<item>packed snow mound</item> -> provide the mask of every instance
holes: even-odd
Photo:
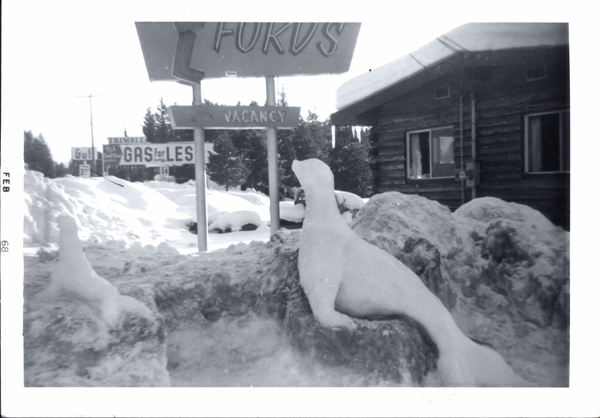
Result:
[[[155,181],[148,181],[144,183],[147,187],[154,189],[159,189],[174,190],[194,188],[195,186],[195,180],[190,180],[185,183],[174,183],[167,181],[163,181],[159,180],[159,181],[153,180]]]
[[[260,196],[257,194],[253,194],[254,200],[249,193],[243,195],[245,196],[241,198],[240,194],[235,194],[223,191],[213,190],[207,190],[207,204],[209,217],[212,213],[226,211],[231,211],[231,209],[251,211],[257,213],[262,220],[265,221],[270,220],[269,205],[257,205],[250,200],[260,201]]]
[[[553,226],[548,219],[533,209],[491,198],[476,199],[460,208],[453,215],[446,207],[422,197],[390,192],[373,197],[357,215],[353,228],[362,238],[394,255],[410,267],[422,273],[425,284],[445,302],[446,306],[462,309],[472,296],[486,294],[489,299],[489,308],[496,314],[503,312],[541,327],[552,326],[561,328],[569,325],[569,234],[561,228]]]
[[[40,172],[26,171],[24,178],[24,246],[29,247],[57,245],[59,235],[56,218],[62,214],[68,214],[74,218],[79,230],[79,238],[90,243],[118,242],[121,247],[137,244],[158,246],[162,242],[186,252],[197,245],[197,236],[189,232],[189,227],[197,220],[195,183],[191,181],[184,184],[161,181],[138,182],[134,183],[114,177],[83,178],[70,176],[57,179],[47,179]],[[242,226],[249,224],[259,227],[270,220],[268,197],[253,190],[228,192],[208,189],[207,194],[207,213],[209,226],[224,216],[215,227],[238,232]],[[249,242],[253,240],[266,241],[270,232],[258,227],[253,234],[246,231],[244,237],[234,237],[238,241]],[[211,234],[209,249],[215,249],[232,244],[225,239]],[[230,215],[237,212],[245,214]]]
[[[463,205],[454,212],[454,216],[478,220],[484,222],[489,222],[493,220],[503,219],[522,222],[533,227],[540,228],[550,231],[555,230],[557,227],[540,212],[525,205],[511,202],[507,202],[497,198],[491,197],[484,197],[475,199]]]
[[[255,205],[265,207],[269,207],[270,203],[270,199],[265,195],[260,193],[253,190],[248,190],[244,191],[229,191],[228,193],[229,195],[239,197],[246,200]]]
[[[305,213],[305,206],[299,203],[295,205],[293,201],[285,201],[280,203],[280,219],[295,223],[300,223],[303,221]]]
[[[263,225],[261,218],[256,212],[246,210],[236,211],[237,212],[227,213],[219,212],[220,216],[208,226],[208,232],[235,232],[244,229],[249,230],[253,230]]]
[[[395,241],[409,235],[415,235],[426,239],[438,248],[442,256],[451,253],[454,247],[462,245],[465,234],[456,227],[452,214],[447,207],[439,203],[420,196],[404,194],[397,192],[387,192],[372,197],[364,207],[358,212],[353,225],[353,229],[368,230],[371,234],[381,234],[392,230],[400,232]],[[389,247],[385,248],[388,252],[395,253]],[[403,241],[400,246],[405,246]]]
[[[166,240],[177,240],[182,231],[186,230],[186,216],[178,212],[178,206],[164,196],[140,183],[133,183],[114,177],[83,178],[70,176],[56,179],[46,179],[40,172],[26,171],[24,177],[24,245],[42,245],[58,243],[59,231],[56,219],[63,214],[69,214],[75,219],[79,232],[79,236],[83,241],[96,242],[122,241],[127,245],[137,242],[144,244],[157,244]]]
[[[297,240],[301,232],[280,231],[268,243],[250,242],[254,232],[239,231],[228,234],[209,234],[211,240],[228,238],[218,244],[226,249],[186,256],[176,251],[171,242],[155,244],[132,243],[127,249],[124,241],[85,242],[85,255],[96,273],[110,282],[121,294],[133,297],[164,317],[164,321],[149,321],[132,315],[123,326],[111,331],[97,311],[79,298],[65,297],[35,305],[32,298],[50,284],[51,274],[60,262],[52,247],[25,259],[25,376],[27,386],[83,386],[88,385],[127,386],[238,386],[242,385],[289,386],[399,385],[397,380],[390,380],[399,370],[385,354],[376,365],[375,375],[369,358],[357,363],[356,349],[363,349],[370,356],[398,350],[390,345],[390,333],[376,334],[373,345],[350,344],[344,333],[328,336],[313,328],[296,328],[315,320],[309,313],[299,312],[297,303],[288,304],[290,293],[286,280],[297,276]],[[568,235],[560,227],[550,231],[541,227],[543,222],[529,223],[504,217],[475,219],[451,213],[446,207],[421,197],[391,193],[373,197],[357,214],[353,229],[362,238],[387,250],[414,270],[434,293],[444,298],[464,334],[493,345],[519,374],[542,386],[569,386],[569,320]],[[26,205],[31,221],[42,222],[34,210],[76,212],[80,239],[84,235],[78,219],[88,217],[74,190],[31,171],[26,182]],[[288,311],[302,314],[282,323],[293,332],[292,341],[316,355],[308,361],[290,349],[290,338],[281,336],[281,321]],[[279,321],[255,319],[254,310],[265,310]],[[320,365],[305,368],[318,361],[335,366],[327,371]],[[85,179],[71,178],[81,186],[96,184]],[[173,184],[172,191],[185,190],[191,187]],[[324,340],[335,342],[333,356]],[[420,366],[409,361],[402,367]],[[266,298],[264,290],[270,290],[272,297]],[[408,347],[403,339],[400,351]],[[235,213],[235,207],[222,212]],[[304,297],[300,291],[291,296]],[[113,179],[126,186],[126,181]]]
[[[341,191],[336,191],[336,196],[338,200],[343,204],[346,209],[351,211],[360,209],[365,204],[365,200],[359,196],[355,194],[349,192]]]
[[[224,191],[208,189],[206,192],[207,204],[207,214],[209,218],[214,217],[216,213],[225,212],[231,212],[235,210],[244,210],[256,212],[263,221],[267,221],[270,219],[269,208],[269,198],[255,191],[247,191],[243,192],[235,191]],[[169,189],[168,184],[153,182],[147,182],[146,184],[160,193],[172,201],[179,207],[179,211],[186,214],[190,219],[196,222],[196,194],[195,183],[191,182]]]

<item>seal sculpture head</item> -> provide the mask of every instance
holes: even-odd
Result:
[[[301,161],[293,160],[292,169],[304,189],[314,189],[319,188],[323,189],[327,188],[333,190],[334,188],[334,176],[327,164],[317,159],[309,159]]]

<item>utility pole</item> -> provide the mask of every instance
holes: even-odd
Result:
[[[96,153],[94,147],[94,140],[93,121],[92,100],[93,97],[103,97],[101,96],[96,96],[89,94],[91,95],[85,96],[77,96],[75,97],[82,98],[89,98],[90,108],[90,117],[91,133],[92,155],[92,171],[89,175],[93,177],[93,175],[96,170]]]

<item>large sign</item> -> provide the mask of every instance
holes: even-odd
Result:
[[[299,75],[338,74],[348,72],[360,28],[360,23],[329,22],[312,23],[308,22],[297,23],[237,22],[135,22],[150,81],[175,81],[179,79],[196,82],[203,78],[285,76]]]
[[[132,165],[152,167],[157,167],[165,165],[179,166],[185,164],[195,164],[195,147],[193,142],[184,142],[178,143],[172,142],[170,143],[121,144],[112,144],[104,145],[104,160],[105,166],[128,165]]]
[[[300,107],[267,106],[263,107],[255,106],[216,106],[199,105],[195,106],[170,106],[168,111],[173,129],[203,128],[208,129],[262,129],[269,127],[284,129],[292,129],[298,126],[300,111]]]
[[[108,137],[108,140],[109,144],[120,144],[139,143],[145,143],[146,141],[146,137],[133,137],[126,136],[122,137]]]
[[[93,160],[93,151],[96,152],[96,158],[94,159],[99,159],[99,156],[95,147],[92,151],[92,147],[72,147],[72,155],[71,159],[75,161],[89,161]]]

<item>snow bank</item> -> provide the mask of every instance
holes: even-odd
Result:
[[[183,251],[196,247],[197,237],[189,232],[189,225],[196,220],[196,194],[194,181],[183,184],[161,181],[151,181],[143,183],[133,183],[114,177],[81,178],[69,176],[57,179],[44,178],[40,172],[26,171],[24,178],[24,247],[57,245],[59,233],[56,218],[62,214],[68,214],[74,217],[82,240],[91,243],[120,242],[122,246],[130,246],[136,243],[156,246],[164,242]],[[235,192],[207,190],[207,204],[209,225],[217,222],[212,229],[238,231],[247,223],[258,227],[269,222],[269,198],[255,191]],[[267,240],[269,236],[268,229],[260,228],[244,237],[229,237],[235,241]],[[222,247],[229,244],[224,237],[209,240],[210,249]]]
[[[162,241],[184,252],[188,252],[197,246],[197,237],[189,232],[189,226],[197,221],[195,181],[179,184],[167,181],[130,182],[114,177],[83,178],[70,176],[57,179],[44,178],[40,172],[26,171],[24,179],[24,247],[56,245],[58,241],[58,229],[56,218],[62,214],[69,214],[76,219],[80,239],[87,242],[106,243],[111,241],[120,242],[124,247],[136,244],[158,246]],[[269,197],[253,190],[240,191],[236,190],[228,191],[207,189],[207,214],[209,230],[217,232],[232,231],[227,237],[210,234],[209,239],[209,250],[223,248],[235,242],[265,241],[269,239],[270,230],[262,227],[270,223]],[[295,205],[290,201],[282,201],[280,205],[280,219],[300,225],[304,217],[304,205]],[[346,211],[346,216],[348,223],[365,202],[359,196],[345,192],[336,192]],[[248,231],[253,227],[242,228],[245,224],[257,227],[254,231]]]
[[[161,329],[136,318],[126,333],[111,333],[106,325],[98,321],[98,313],[78,300],[63,297],[34,308],[30,297],[49,285],[51,273],[59,264],[54,250],[39,253],[37,257],[25,257],[25,291],[27,311],[24,319],[27,385],[169,385],[192,386],[255,384],[267,386],[295,386],[398,385],[394,381],[336,366],[327,370],[320,365],[311,364],[291,350],[289,339],[281,336],[281,323],[247,316],[235,317],[240,311],[257,309],[266,293],[259,291],[290,275],[297,256],[291,232],[280,232],[267,244],[253,242],[261,233],[268,241],[269,229],[264,223],[255,231],[239,231],[226,234],[209,233],[211,252],[186,256],[175,250],[183,241],[153,236],[163,229],[187,234],[194,249],[197,237],[188,232],[185,223],[193,217],[183,212],[194,205],[193,184],[130,183],[112,177],[122,188],[100,178],[47,180],[36,172],[25,173],[25,238],[31,245],[58,238],[55,220],[60,213],[73,213],[79,229],[79,238],[85,240],[85,254],[96,272],[124,294],[134,297],[165,317],[170,331],[166,344]],[[519,374],[543,386],[568,386],[569,368],[569,328],[568,234],[531,209],[488,198],[475,200],[452,213],[444,206],[421,197],[392,193],[372,197],[355,216],[353,229],[366,240],[380,246],[409,265],[448,306],[464,334],[492,344]],[[211,193],[215,219],[243,217],[235,213],[243,208],[226,205],[221,198],[258,207],[266,200],[248,193]],[[272,315],[284,315],[288,307],[283,290],[280,297],[273,298]],[[303,219],[303,206],[282,201],[282,213],[296,211],[297,219]],[[129,233],[137,227],[146,230],[147,240]],[[165,370],[164,343],[170,347],[168,374]],[[255,331],[258,335],[245,345],[239,342]],[[350,354],[346,360],[353,362],[352,346],[341,340]],[[322,359],[335,362],[341,357],[327,355]],[[301,336],[295,339],[304,345],[309,340]],[[182,213],[179,225],[172,219]],[[44,227],[57,236],[45,235]],[[383,372],[393,370],[384,363]],[[197,355],[200,345],[205,356]]]
[[[185,222],[187,217],[178,211],[178,206],[164,196],[140,183],[131,183],[115,177],[82,178],[69,176],[52,180],[43,177],[42,173],[26,170],[24,178],[25,203],[24,214],[24,246],[53,244],[58,242],[59,231],[56,220],[61,214],[68,214],[75,218],[81,240],[92,242],[122,241],[127,245],[137,242],[144,244],[157,244],[166,240],[177,241],[187,228]]]
[[[514,204],[491,198],[481,198],[468,203],[452,214],[446,207],[422,197],[390,192],[372,197],[357,215],[352,229],[362,238],[394,255],[417,273],[432,292],[436,294],[450,310],[456,322],[467,336],[492,344],[515,369],[523,374],[528,367],[524,359],[534,359],[546,350],[561,359],[547,367],[554,367],[560,372],[553,384],[565,385],[568,380],[568,358],[570,309],[569,272],[569,233],[554,225],[540,213],[526,206]],[[546,379],[537,372],[536,381]],[[520,350],[522,354],[519,359],[515,352]]]
[[[255,211],[243,210],[231,213],[227,213],[220,216],[208,226],[208,232],[233,232],[242,230],[243,228],[247,228],[247,230],[253,230],[264,224],[263,223],[260,217]]]

